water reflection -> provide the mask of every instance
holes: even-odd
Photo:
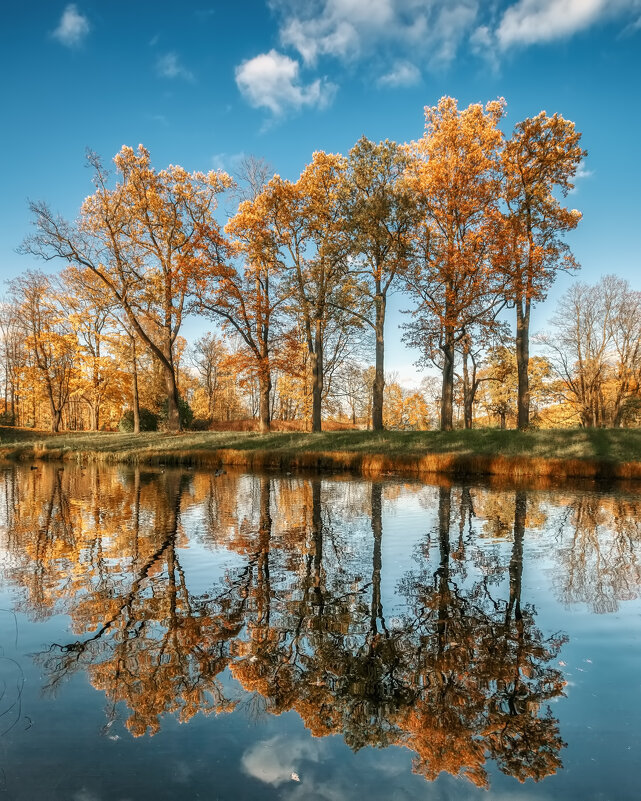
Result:
[[[523,593],[524,541],[546,524],[554,529],[558,552],[552,584],[561,601],[587,603],[596,611],[608,611],[640,591],[638,506],[636,500],[586,494],[568,495],[560,505],[550,505],[545,494],[460,487],[191,473],[174,470],[116,470],[92,466],[82,469],[44,464],[34,471],[17,468],[4,472],[0,524],[7,554],[5,575],[20,591],[19,609],[38,620],[63,611],[71,618],[72,639],[52,644],[38,655],[50,691],[79,670],[107,697],[106,728],[126,708],[126,726],[134,736],[158,732],[167,713],[187,721],[197,713],[231,712],[244,696],[225,676],[230,674],[250,696],[253,715],[295,710],[315,737],[339,733],[350,747],[405,745],[415,753],[414,771],[433,781],[442,771],[465,776],[478,787],[488,787],[487,760],[520,781],[541,779],[559,770],[564,742],[550,703],[563,695],[565,682],[557,659],[566,635],[539,629],[534,604]],[[385,522],[398,501],[410,498],[422,509],[411,568],[384,561]],[[204,554],[234,554],[203,588],[182,565],[190,547]]]

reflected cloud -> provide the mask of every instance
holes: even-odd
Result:
[[[277,787],[288,782],[304,782],[306,792],[309,786],[305,780],[305,773],[301,765],[304,761],[319,762],[324,750],[323,742],[302,740],[278,735],[254,744],[244,753],[241,759],[242,768],[249,775],[263,782]]]

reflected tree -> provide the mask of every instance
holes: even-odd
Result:
[[[544,636],[536,625],[536,609],[523,598],[523,557],[531,502],[524,491],[501,493],[502,523],[493,536],[503,547],[490,546],[482,534],[495,514],[491,491],[445,485],[435,489],[362,482],[136,469],[118,472],[93,466],[81,470],[46,465],[23,473],[24,482],[6,483],[5,516],[11,525],[11,577],[23,591],[23,607],[43,617],[59,611],[69,613],[76,638],[52,645],[40,658],[51,690],[76,671],[85,670],[94,686],[105,694],[109,727],[121,706],[128,708],[127,726],[134,736],[157,733],[167,713],[186,721],[197,713],[233,710],[239,696],[221,677],[227,668],[247,693],[253,714],[296,711],[314,736],[341,734],[352,749],[405,745],[415,752],[414,771],[433,781],[443,770],[488,787],[487,760],[518,780],[543,778],[559,769],[562,739],[548,703],[563,693],[564,681],[553,663],[565,639],[560,635]],[[399,500],[406,493],[416,493],[434,522],[417,550],[416,566],[398,584],[393,618],[385,614],[385,577],[383,511],[386,498]],[[205,529],[194,535],[201,546],[233,555],[206,592],[194,593],[180,559],[188,539],[182,525],[186,510],[197,511]],[[505,509],[513,516],[508,527]]]
[[[92,515],[92,526],[75,525],[73,538],[69,536],[69,497],[62,492],[61,469],[54,474],[49,503],[35,538],[41,571],[33,574],[36,585],[57,587],[59,604],[71,615],[73,630],[85,636],[63,644],[55,643],[40,657],[51,691],[75,671],[86,670],[93,685],[106,693],[109,721],[115,717],[117,704],[124,701],[131,712],[126,725],[135,736],[158,731],[163,714],[171,712],[188,721],[196,712],[227,711],[234,706],[226,699],[217,676],[228,664],[228,643],[242,628],[243,610],[235,597],[214,608],[205,598],[193,597],[188,590],[177,550],[182,534],[180,528],[181,500],[189,479],[184,473],[169,470],[157,473],[147,485],[144,514],[140,511],[144,480],[138,469],[120,497],[125,500],[127,524],[122,535],[122,515],[101,514],[98,506],[83,513]],[[55,549],[60,540],[67,549],[65,556],[44,560],[41,555]],[[109,546],[117,529],[125,541],[117,544],[124,549],[114,558]],[[105,487],[93,497],[102,504],[109,489]],[[100,474],[92,471],[94,484]],[[31,599],[43,597],[40,590]]]
[[[560,546],[554,579],[557,595],[566,604],[583,603],[599,614],[615,612],[622,601],[638,598],[641,584],[641,503],[633,496],[603,496],[587,493],[568,499],[568,514],[562,517],[559,529]]]
[[[488,787],[486,758],[494,759],[502,771],[523,781],[527,778],[538,780],[556,771],[561,764],[558,754],[563,745],[557,723],[545,703],[562,694],[564,683],[561,672],[550,666],[566,639],[560,635],[545,638],[535,624],[535,609],[521,600],[524,532],[527,503],[524,493],[516,493],[513,548],[509,564],[509,592],[506,601],[492,595],[484,578],[466,582],[451,557],[452,490],[443,486],[439,491],[437,525],[438,567],[431,576],[426,572],[406,577],[403,587],[415,612],[415,624],[420,644],[417,654],[415,683],[422,689],[402,727],[408,733],[406,744],[417,752],[414,769],[432,781],[442,771],[465,776],[480,787]]]

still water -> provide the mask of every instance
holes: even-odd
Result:
[[[641,497],[632,491],[548,490],[314,477],[44,464],[0,468],[0,800],[124,801],[190,799],[431,800],[638,799],[641,758]]]

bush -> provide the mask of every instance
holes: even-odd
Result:
[[[184,398],[180,397],[178,403],[180,423],[182,429],[187,429],[191,428],[194,415],[192,409]],[[158,421],[161,428],[165,429],[166,427],[168,412],[168,400],[165,398],[159,406]]]
[[[156,431],[158,428],[158,415],[148,409],[141,407],[139,411],[140,421],[140,431]],[[118,427],[119,431],[125,433],[131,433],[134,429],[134,414],[131,408],[124,413],[119,422]]]

